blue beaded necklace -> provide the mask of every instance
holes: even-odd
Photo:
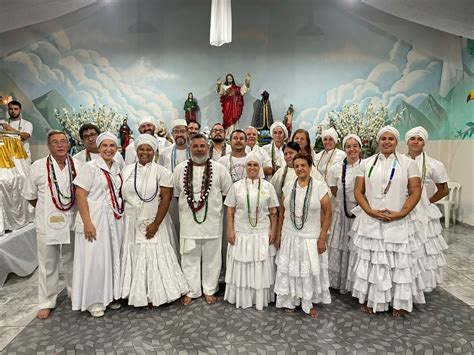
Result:
[[[395,173],[396,163],[398,159],[395,152],[394,153],[394,157],[395,157],[393,162],[391,171],[389,177],[389,181],[383,192],[383,194],[387,194],[391,186],[392,181]],[[375,166],[378,161],[380,153],[378,153],[372,165],[369,170],[368,177],[369,179]]]
[[[176,149],[176,144],[175,144],[172,149],[171,165],[172,171],[173,172],[177,164],[176,163],[177,154]],[[188,160],[189,158],[189,150],[190,149],[186,148],[186,159],[184,160]]]

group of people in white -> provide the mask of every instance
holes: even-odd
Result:
[[[339,138],[333,128],[322,132],[324,150],[315,155],[307,131],[298,128],[290,138],[284,125],[278,121],[271,126],[272,143],[262,147],[258,146],[258,131],[252,127],[234,130],[226,144],[223,124],[215,123],[208,137],[200,133],[189,134],[185,119],[172,122],[173,144],[156,136],[154,120],[144,119],[139,124],[140,134],[126,151],[125,161],[118,152],[118,141],[115,135],[88,124],[80,128],[85,149],[74,157],[69,156],[69,139],[63,131],[51,131],[48,135],[49,156],[33,162],[22,194],[36,209],[39,273],[39,318],[47,318],[56,305],[61,254],[73,310],[88,311],[94,317],[102,317],[107,308],[117,310],[126,300],[130,306],[151,308],[180,299],[183,306],[202,296],[209,305],[215,303],[221,271],[226,278],[224,300],[241,308],[254,307],[260,311],[272,302],[292,313],[297,306],[312,317],[318,317],[317,304],[331,302],[330,287],[341,293],[349,292],[359,300],[363,311],[370,313],[391,310],[395,317],[411,312],[415,303],[424,303],[424,293],[432,290],[442,281],[443,251],[447,246],[441,234],[440,213],[433,203],[447,195],[448,178],[442,163],[428,156],[423,149],[429,136],[423,127],[414,127],[405,135],[406,155],[396,150],[405,148],[397,130],[388,125],[377,133],[378,154],[361,160],[362,139],[352,133],[343,138],[342,150],[335,148]]]

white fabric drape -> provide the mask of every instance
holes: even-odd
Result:
[[[231,0],[212,0],[211,11],[210,34],[210,44],[214,46],[221,46],[226,43],[230,43],[232,40],[232,19],[231,4]]]

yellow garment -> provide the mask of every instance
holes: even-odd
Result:
[[[26,152],[20,139],[19,138],[4,136],[0,136],[0,168],[8,168],[6,169],[14,168],[15,166],[13,159],[27,159],[28,157]]]

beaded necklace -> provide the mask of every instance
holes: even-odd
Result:
[[[336,151],[336,148],[334,148],[332,152],[327,161],[324,172],[323,176],[326,181],[326,179],[327,174],[329,163],[330,163],[332,158]],[[318,172],[319,170],[319,166],[323,156],[326,152],[326,150],[324,150],[320,160],[318,160],[317,167]]]
[[[391,171],[389,177],[389,181],[383,192],[385,194],[387,194],[390,188],[395,172],[396,163],[398,159],[395,152],[393,153],[395,157],[393,162]],[[370,178],[373,170],[378,161],[380,154],[381,153],[378,153],[372,165],[369,170],[368,177],[369,178]]]
[[[137,195],[141,201],[146,202],[150,202],[154,200],[157,195],[159,191],[159,186],[157,182],[156,187],[156,188],[154,193],[153,193],[151,197],[147,198],[146,197],[142,197],[138,191],[137,176],[138,163],[139,162],[135,163],[134,174],[134,189]]]
[[[296,201],[296,191],[297,187],[298,179],[295,180],[290,197],[290,215],[292,223],[296,230],[302,230],[307,219],[312,190],[313,184],[313,180],[311,175],[308,183],[305,195],[301,217],[299,217],[301,222],[297,223],[297,218],[295,209]]]
[[[193,163],[192,159],[189,159],[186,165],[184,172],[184,192],[186,196],[187,202],[192,212],[194,221],[199,224],[204,223],[207,217],[208,209],[208,199],[209,195],[212,185],[212,165],[209,158],[206,162],[205,167],[203,174],[199,201],[194,201],[193,175]],[[205,206],[204,217],[200,222],[197,218],[196,213],[203,208]]]
[[[60,189],[56,175],[53,162],[50,154],[46,162],[48,181],[48,185],[51,196],[52,201],[54,205],[58,210],[63,211],[69,211],[73,206],[75,202],[75,186],[72,182],[76,176],[76,171],[74,163],[72,158],[68,155],[66,159],[66,165],[68,170],[69,180],[69,196],[65,195]],[[53,183],[55,188],[55,192],[53,192]],[[62,198],[69,201],[63,202]]]
[[[172,173],[177,164],[176,161],[177,157],[176,146],[175,144],[172,149],[172,154],[171,160]],[[190,159],[189,158],[189,150],[190,149],[186,148],[186,160]]]
[[[261,181],[259,177],[258,182],[257,201],[255,209],[255,220],[256,221],[252,222],[251,213],[250,203],[249,190],[248,186],[247,179],[245,179],[246,194],[247,208],[248,220],[250,225],[254,228],[257,226],[258,222],[258,217],[260,201]]]
[[[110,173],[106,169],[101,168],[102,171],[106,179],[110,196],[113,213],[116,220],[120,220],[122,218],[124,211],[124,201],[122,197],[122,190],[123,180],[121,174],[118,174],[120,181],[120,185],[116,186]],[[118,203],[120,198],[120,204]],[[118,190],[118,193],[115,191]]]
[[[209,152],[209,156],[212,160],[213,157],[214,145],[212,144],[210,144]],[[224,143],[221,156],[222,157],[226,155],[226,151],[227,145]]]
[[[342,171],[342,175],[341,179],[343,190],[343,196],[344,212],[347,218],[355,218],[355,215],[349,213],[347,209],[346,194],[346,178],[347,166],[348,162],[346,157],[343,161]],[[359,161],[360,163],[360,158]]]

